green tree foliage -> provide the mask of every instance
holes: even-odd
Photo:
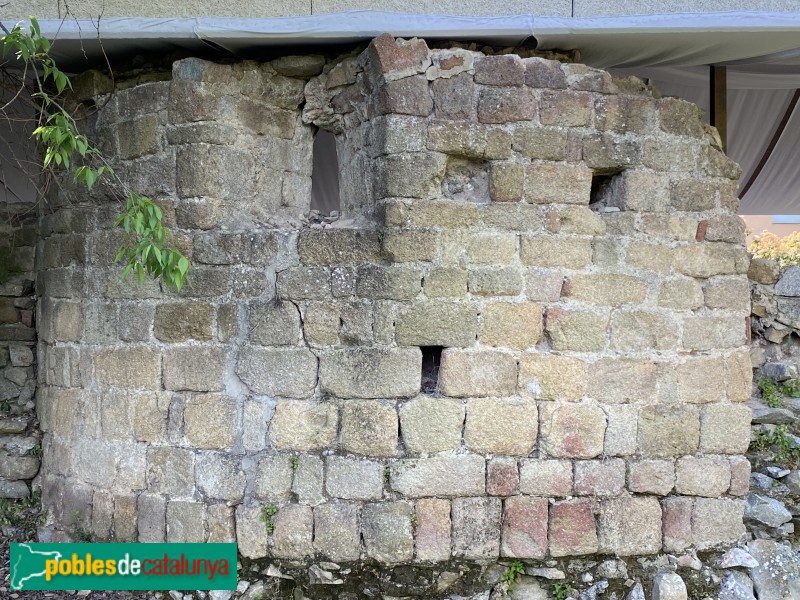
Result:
[[[42,36],[37,19],[31,16],[27,32],[18,24],[11,29],[3,28],[5,34],[0,38],[4,59],[13,57],[23,69],[23,80],[29,78],[34,81],[30,97],[36,101],[40,110],[38,126],[32,134],[44,151],[42,169],[56,168],[71,172],[76,182],[85,184],[89,191],[102,176],[112,178],[115,188],[123,191],[120,195],[124,208],[113,224],[125,230],[127,242],[117,251],[116,262],[124,262],[123,280],[134,271],[140,284],[146,276],[162,280],[169,287],[179,291],[188,280],[189,260],[178,250],[168,246],[172,233],[162,225],[163,211],[149,198],[127,190],[97,149],[78,129],[75,119],[59,102],[59,97],[72,87],[69,77],[59,69],[50,53],[50,41]]]

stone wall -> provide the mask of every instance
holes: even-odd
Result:
[[[0,498],[26,498],[30,492],[31,482],[39,471],[41,451],[40,434],[37,427],[34,402],[36,387],[36,337],[35,320],[36,302],[34,290],[35,272],[35,253],[38,235],[37,228],[37,207],[33,194],[27,196],[27,166],[38,160],[24,142],[31,134],[32,129],[23,119],[28,116],[26,112],[17,113],[18,106],[7,96],[9,120],[0,125],[3,131],[0,147],[0,238]]]
[[[154,541],[237,541],[244,558],[427,564],[508,557],[543,559],[595,554],[642,555],[733,545],[743,534],[743,496],[747,493],[751,371],[747,346],[748,288],[743,226],[735,215],[737,167],[725,157],[694,106],[579,64],[458,49],[430,50],[422,40],[402,41],[384,34],[360,54],[329,62],[314,56],[225,65],[190,59],[175,63],[170,79],[117,92],[98,116],[96,134],[131,186],[158,199],[193,265],[191,286],[172,294],[155,283],[122,284],[112,258],[121,236],[108,228],[116,206],[101,189],[91,198],[65,194],[63,206],[42,220],[40,353],[42,358],[40,417],[45,432],[43,499],[54,515],[57,539],[68,536],[73,515],[99,539]],[[342,186],[342,217],[332,225],[308,225],[313,137],[317,125],[337,134]],[[278,509],[265,525],[264,508]]]

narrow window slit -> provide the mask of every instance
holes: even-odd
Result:
[[[439,372],[443,347],[439,346],[432,346],[428,347],[421,347],[422,355],[421,388],[421,393],[426,394],[434,394],[438,393],[439,385]]]
[[[317,130],[313,144],[312,179],[311,202],[310,207],[312,215],[324,216],[338,216],[340,209],[340,199],[339,164],[336,146],[336,140],[334,135],[328,131]]]

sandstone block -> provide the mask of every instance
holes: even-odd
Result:
[[[700,357],[688,359],[683,363],[674,366],[674,373],[677,379],[677,387],[679,400],[686,403],[702,403],[720,401],[724,394],[724,375],[722,358]]]
[[[484,56],[475,60],[475,74],[474,79],[476,83],[487,85],[502,86],[520,86],[524,84],[525,74],[525,65],[519,57],[514,55],[497,55],[493,56]]]
[[[736,348],[746,344],[747,330],[745,319],[740,316],[730,317],[702,317],[689,317],[684,319],[683,347],[688,350],[707,350],[725,348]]]
[[[207,497],[227,501],[233,504],[240,502],[243,498],[246,484],[246,476],[237,457],[221,453],[211,452],[206,452],[199,454],[196,463],[196,469],[197,489]]]
[[[291,348],[281,349],[246,346],[241,349],[236,373],[250,388],[252,392],[273,396],[280,396],[294,398],[307,398],[313,394],[317,379],[317,357],[307,349]]]
[[[673,461],[669,460],[645,459],[629,463],[628,482],[628,489],[633,492],[654,494],[661,496],[667,496],[675,486],[675,470]]]
[[[303,323],[303,331],[305,339],[311,344],[320,345],[335,345],[339,340],[340,316],[341,318],[339,306],[324,302],[311,302],[306,308]]]
[[[774,259],[753,258],[750,263],[749,269],[747,275],[749,280],[766,285],[774,284],[778,281],[780,274],[780,265]]]
[[[505,506],[502,533],[501,550],[501,556],[541,559],[545,557],[547,549],[548,503],[547,498],[533,498],[521,496],[505,499]]]
[[[602,409],[595,405],[557,402],[548,402],[541,405],[541,444],[546,453],[551,457],[564,458],[594,458],[603,452],[604,437],[606,428],[606,416]]]
[[[583,140],[583,157],[586,165],[593,169],[602,170],[612,170],[624,167],[630,167],[641,163],[642,151],[640,141],[607,133],[598,133],[586,136]]]
[[[182,449],[166,447],[150,447],[147,452],[147,486],[149,491],[153,493],[168,494],[173,497],[188,497],[193,494],[195,479],[194,468],[194,456],[191,451]]]
[[[517,349],[527,348],[539,342],[542,331],[542,310],[540,305],[531,303],[498,303],[487,304],[483,311],[483,321],[479,336],[480,343],[488,345]],[[446,344],[450,347],[454,344]]]
[[[341,422],[341,447],[348,452],[368,456],[393,456],[397,453],[398,419],[394,404],[387,404],[379,401],[365,400],[345,401],[342,411]]]
[[[676,464],[676,492],[685,495],[716,497],[724,494],[730,486],[731,473],[729,460],[723,457],[700,457],[686,456],[679,459]]]
[[[395,154],[380,158],[377,163],[377,193],[379,197],[427,198],[438,196],[441,192],[441,184],[446,165],[446,154],[431,152],[406,152],[399,154]],[[415,225],[419,225],[416,218],[411,221]]]
[[[404,78],[414,74],[425,72],[431,61],[427,45],[424,40],[416,38],[408,40],[400,38],[394,38],[391,34],[385,33],[373,39],[370,43],[366,51],[369,58],[367,62],[371,68],[375,70],[376,74],[382,74],[386,81]]]
[[[330,446],[336,438],[338,423],[338,408],[335,404],[328,402],[298,401],[292,400],[279,400],[276,407],[272,422],[271,432],[275,445],[280,449],[305,451],[322,449]]]
[[[460,446],[462,428],[465,417],[465,410],[462,400],[421,396],[401,405],[399,412],[400,427],[404,443],[407,451],[413,454],[430,454],[447,450],[454,450]]]
[[[543,125],[553,125],[563,127],[583,127],[588,125],[591,118],[592,106],[591,95],[587,93],[557,90],[544,90],[541,95],[539,104],[540,120]]]
[[[542,204],[570,204],[589,205],[592,172],[587,167],[583,166],[566,165],[562,163],[540,163],[527,166],[525,176],[524,197],[527,202]]]
[[[569,278],[565,284],[563,294],[572,299],[599,305],[617,307],[626,304],[641,304],[646,296],[647,288],[646,283],[640,278],[628,275],[612,274],[604,274],[602,275],[576,275]]]
[[[396,340],[399,345],[424,346],[463,347],[472,345],[476,338],[479,307],[475,304],[459,302],[421,301],[399,309],[396,319]]]
[[[380,499],[383,494],[383,466],[379,463],[371,461],[334,456],[328,456],[326,460],[326,490],[331,497],[356,500],[373,500]]]
[[[462,296],[467,292],[468,271],[457,268],[437,268],[431,270],[425,278],[423,282],[423,288],[426,296],[430,298]]]
[[[585,461],[576,461],[574,467],[575,472],[574,491],[576,495],[589,495],[599,497],[613,497],[619,495],[625,487],[625,462],[621,459],[612,459]]]
[[[628,170],[620,175],[615,186],[616,205],[623,211],[663,212],[669,209],[670,196],[669,179],[664,175],[632,170]]]
[[[697,498],[694,503],[692,514],[692,537],[694,545],[700,550],[707,550],[713,548],[729,547],[741,541],[745,535],[745,529],[743,521],[745,506],[744,500],[723,498]]]
[[[450,559],[451,537],[451,506],[448,500],[433,498],[419,499],[415,505],[415,512],[417,523],[415,534],[415,558],[419,561],[441,561]]]
[[[271,555],[277,558],[299,559],[313,555],[314,551],[312,543],[313,533],[313,510],[309,507],[297,504],[291,504],[281,507],[272,519],[274,528],[270,550]]]
[[[387,267],[370,265],[359,269],[356,287],[357,295],[364,298],[377,299],[411,300],[421,291],[422,274],[418,270],[406,267]]]
[[[751,465],[748,459],[742,456],[730,456],[729,460],[731,471],[731,484],[727,494],[734,496],[746,496],[749,490],[751,470]]]
[[[728,400],[732,402],[744,402],[749,400],[752,395],[752,382],[753,374],[752,365],[749,353],[746,349],[741,351],[731,353],[726,359],[726,387]]]
[[[413,530],[411,520],[413,509],[409,503],[400,501],[365,505],[362,510],[362,535],[368,556],[382,563],[389,564],[407,562],[413,558]]]
[[[551,268],[565,268],[576,269],[581,268],[591,263],[592,255],[590,239],[564,238],[548,236],[521,236],[520,241],[520,260],[524,265]]]
[[[198,502],[170,501],[166,508],[166,541],[170,543],[203,543],[205,539],[204,514],[205,508],[203,504]]]
[[[95,373],[99,384],[136,389],[161,389],[161,358],[158,350],[144,347],[133,347],[99,351],[95,355]]]
[[[590,499],[576,499],[557,502],[550,507],[549,528],[549,547],[551,556],[555,557],[591,554],[598,551],[598,540],[595,520]]]
[[[239,551],[243,556],[253,559],[265,558],[267,554],[267,534],[261,516],[261,507],[256,506],[250,507],[243,505],[236,506],[236,539]]]
[[[421,354],[419,348],[394,348],[390,349],[368,348],[349,349],[329,350],[322,353],[320,360],[320,380],[323,391],[337,397],[346,398],[379,398],[412,397],[420,392]]]
[[[522,291],[522,279],[520,271],[514,267],[486,267],[482,268],[476,268],[469,271],[469,278],[468,285],[470,293],[479,296],[516,296]]]
[[[645,456],[664,458],[686,455],[693,455],[699,447],[700,428],[698,407],[693,406],[644,406],[639,411],[638,434],[638,449]]]
[[[670,272],[672,267],[675,250],[666,245],[652,244],[635,241],[630,241],[626,253],[626,263],[634,267],[651,271],[662,274],[666,274]]]
[[[256,343],[271,346],[296,345],[300,339],[300,317],[298,309],[292,302],[278,301],[255,305],[251,307],[250,316],[250,340]]]
[[[218,394],[195,394],[186,400],[183,413],[184,427],[184,434],[189,444],[193,447],[219,449],[228,448],[233,445],[236,410],[235,402],[231,399]]]
[[[490,196],[491,200],[499,202],[517,202],[521,200],[523,196],[523,191],[525,170],[522,164],[514,163],[499,163],[494,165],[491,170],[490,181]]]
[[[436,457],[415,459],[404,459],[391,466],[391,488],[409,498],[433,496],[452,497],[460,496],[481,495],[485,493],[485,462],[482,457],[474,455],[441,455]]]
[[[397,114],[424,117],[430,115],[433,110],[433,102],[429,89],[427,79],[421,76],[414,76],[387,82],[378,87],[375,101],[376,109],[379,114]],[[342,94],[347,93],[346,89]]]
[[[673,182],[671,186],[670,195],[672,205],[676,210],[689,212],[710,210],[715,207],[716,201],[717,191],[714,185],[704,180],[688,179]]]
[[[682,279],[668,280],[661,283],[658,296],[658,305],[665,308],[669,308],[679,310],[693,310],[702,306],[704,302],[703,291],[701,286],[695,279],[683,278]]]
[[[324,469],[322,460],[316,456],[302,455],[298,457],[298,462],[297,466],[294,470],[294,476],[291,489],[292,493],[297,495],[298,501],[303,504],[314,506],[321,504],[325,501],[323,494],[323,489]]]
[[[516,234],[511,232],[496,232],[491,233],[477,233],[464,236],[465,251],[470,264],[491,265],[505,265],[513,262],[516,252]]]
[[[533,400],[488,398],[476,398],[468,401],[466,424],[464,436],[467,448],[477,453],[522,456],[527,456],[536,444],[538,425],[538,413],[536,404]]]
[[[472,103],[474,86],[472,74],[463,73],[451,78],[434,80],[431,85],[436,116],[440,118],[457,120],[470,118],[472,111]]]
[[[534,496],[549,497],[563,497],[573,495],[573,474],[572,463],[566,460],[528,459],[521,462],[520,473],[520,492]]]
[[[481,90],[478,101],[478,110],[477,115],[480,123],[503,123],[532,120],[536,117],[537,109],[535,96],[531,90],[523,89],[491,88]]]
[[[519,393],[530,396],[538,400],[578,400],[586,394],[586,365],[581,359],[549,353],[524,353],[520,361],[518,385]]]
[[[138,534],[138,542],[143,543],[165,543],[166,512],[166,500],[162,497],[149,494],[140,494],[136,500],[136,519]]]
[[[546,214],[547,220],[547,229],[554,233],[588,235],[593,235],[598,236],[606,233],[607,229],[606,222],[602,216],[587,206],[568,206],[563,208],[547,210]]]
[[[611,319],[611,347],[617,351],[640,352],[650,350],[670,350],[675,348],[678,342],[677,324],[672,317],[660,313],[641,311],[616,312]]]
[[[657,102],[660,119],[660,126],[663,131],[673,134],[697,138],[701,138],[704,134],[702,123],[702,115],[698,106],[685,100],[674,97],[670,97],[661,99]]]
[[[655,361],[632,359],[604,358],[597,361],[587,368],[589,375],[589,382],[588,387],[592,395],[597,401],[609,404],[642,402],[656,397],[658,369]]]
[[[674,260],[674,270],[689,276],[704,279],[717,275],[726,275],[735,274],[739,271],[738,264],[739,257],[736,247],[726,244],[704,242],[679,247],[675,249]]]
[[[500,545],[501,501],[496,498],[455,498],[452,502],[452,511],[453,529],[452,533],[453,551],[453,556],[467,559],[478,559],[495,558],[499,555]]]
[[[270,502],[285,502],[289,500],[293,476],[293,468],[288,456],[284,455],[264,456],[259,462],[256,473],[254,494],[258,499]]]
[[[336,228],[325,230],[305,230],[300,233],[298,248],[302,265],[319,266],[347,264],[359,264],[377,261],[380,257],[380,243],[376,233],[368,230]]]
[[[229,507],[224,504],[206,505],[206,526],[208,532],[205,541],[209,543],[231,543],[236,541],[235,522],[235,513],[233,507]]]
[[[748,280],[744,277],[740,276],[735,278],[713,278],[706,281],[703,287],[703,291],[706,305],[710,308],[724,309],[737,311],[743,314],[749,315],[751,302],[750,295],[750,286]]]
[[[331,293],[331,276],[328,269],[317,267],[293,267],[277,273],[277,289],[279,297],[294,300],[305,300],[324,299],[329,297]]]
[[[529,158],[534,159],[557,161],[566,159],[567,133],[562,129],[556,128],[533,127],[521,125],[515,129],[512,145],[514,149]]]
[[[477,397],[513,395],[516,389],[517,365],[512,355],[506,353],[487,351],[469,352],[447,348],[442,354],[439,380],[442,393],[447,396],[460,397],[477,396]]]
[[[662,542],[662,514],[661,507],[657,499],[651,496],[640,496],[636,497],[623,497],[600,501],[598,525],[599,551],[624,556],[660,553]]]
[[[224,348],[220,346],[190,346],[188,347],[174,347],[166,349],[164,353],[164,387],[169,390],[220,391],[223,387],[223,371],[225,363],[225,355]]]
[[[714,454],[744,454],[749,444],[750,434],[751,408],[745,405],[712,404],[703,408],[701,415],[700,448],[702,452]]]
[[[692,545],[692,513],[695,499],[679,496],[672,496],[662,500],[663,518],[662,528],[664,550],[668,552],[680,552]]]
[[[487,493],[496,496],[511,496],[517,493],[519,486],[519,472],[516,459],[509,457],[496,457],[489,460],[487,467]]]
[[[545,330],[550,337],[553,349],[561,351],[578,351],[587,352],[603,350],[606,343],[606,331],[608,324],[608,317],[604,314],[585,311],[570,310],[554,307],[547,310],[545,320]]]
[[[436,258],[438,245],[437,233],[428,231],[417,231],[391,230],[384,233],[383,244],[383,250],[388,254],[392,261],[397,263],[422,261],[429,262]]]
[[[358,505],[354,503],[325,503],[314,508],[314,535],[313,544],[315,550],[328,560],[342,562],[358,560],[360,556],[360,534],[359,511]]]
[[[561,69],[561,64],[557,61],[536,57],[522,59],[526,66],[526,85],[535,88],[567,88],[566,76]]]

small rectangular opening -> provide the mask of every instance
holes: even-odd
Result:
[[[335,136],[328,131],[317,130],[313,144],[312,187],[311,211],[323,216],[338,216],[340,208],[339,164]]]
[[[421,393],[432,395],[438,394],[439,388],[439,372],[443,347],[439,346],[432,346],[428,347],[421,347],[422,355]]]
[[[609,173],[605,173],[597,173],[593,174],[591,182],[590,199],[589,207],[596,212],[605,212],[610,208],[615,207],[614,196],[614,181],[620,172]],[[619,210],[617,207],[613,210]]]

